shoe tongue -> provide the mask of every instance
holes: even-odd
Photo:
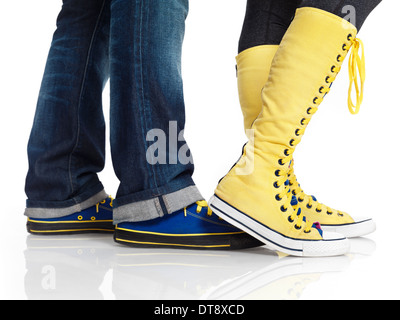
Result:
[[[291,169],[293,164],[293,160],[292,159],[289,163],[288,169],[290,170]]]
[[[312,227],[318,230],[318,231],[322,238],[323,234],[323,231],[319,222],[314,222]],[[291,204],[293,206],[294,206],[298,205],[298,201],[297,197],[293,195],[292,197]],[[298,214],[302,213],[301,212],[301,208],[299,208]],[[306,218],[304,215],[303,220],[305,222],[306,222]],[[317,200],[315,199],[314,199],[315,201]]]
[[[293,206],[299,205],[298,204],[298,200],[296,196],[292,195],[291,204]]]
[[[313,227],[314,228],[316,228],[322,237],[323,235],[323,231],[319,222],[314,222]]]

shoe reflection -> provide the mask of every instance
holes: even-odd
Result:
[[[27,238],[27,248],[25,252],[25,258],[27,271],[25,277],[25,291],[28,299],[67,300],[103,299],[103,295],[100,290],[100,286],[104,279],[105,275],[111,268],[114,252],[110,235],[86,235],[76,236],[72,235],[60,236],[41,236],[29,235]]]
[[[371,255],[375,249],[375,242],[366,238],[351,239],[352,251],[349,255],[329,258],[297,258],[270,251],[263,247],[239,251],[205,251],[162,249],[135,249],[115,244],[109,235],[60,236],[42,237],[31,235],[27,237],[25,289],[28,299],[105,299],[104,290],[109,290],[107,297],[112,296],[117,299],[152,300],[191,300],[288,299],[292,300],[300,298],[303,291],[309,284],[318,281],[324,273],[337,272],[344,272],[357,257]],[[112,269],[112,283],[108,288],[101,290],[106,274]]]

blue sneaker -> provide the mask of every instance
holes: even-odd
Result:
[[[221,250],[234,250],[257,247],[264,244],[241,230],[220,219],[219,217],[213,214],[206,201],[199,201],[194,204],[170,215],[160,218],[143,222],[126,222],[116,225],[114,236],[114,240],[118,243],[134,247],[157,248],[173,248]]]
[[[44,219],[28,218],[27,227],[28,232],[33,234],[48,235],[65,234],[98,233],[105,233],[114,232],[113,217],[113,198],[110,197],[93,206],[80,212],[79,212],[60,218]]]

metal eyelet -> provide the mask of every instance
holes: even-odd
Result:
[[[312,205],[307,204],[307,208],[310,209],[312,209]]]
[[[288,220],[291,224],[292,223],[295,221],[292,219],[291,218],[289,215]]]
[[[281,176],[280,173],[281,171],[279,169],[275,171],[275,176],[280,177]]]
[[[280,209],[282,212],[287,212],[288,208],[286,208],[282,205]]]
[[[277,181],[276,182],[275,181],[273,185],[276,189],[280,188],[280,186]]]
[[[295,228],[298,230],[301,230],[302,229],[301,225],[300,227],[296,225],[295,224]]]
[[[275,198],[277,201],[281,201],[282,199],[278,193],[275,197]]]
[[[330,76],[327,76],[325,80],[326,83],[329,84],[330,84],[329,79],[330,81]]]

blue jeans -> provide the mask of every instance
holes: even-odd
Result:
[[[28,145],[29,170],[25,189],[28,198],[25,215],[37,218],[51,218],[65,216],[92,206],[107,197],[97,174],[103,170],[105,163],[105,123],[102,108],[102,95],[105,84],[110,80],[110,140],[113,166],[120,183],[114,204],[114,222],[143,221],[164,216],[202,199],[192,179],[194,167],[192,161],[179,161],[183,149],[190,155],[190,151],[182,135],[185,122],[185,110],[181,72],[181,53],[189,0],[63,0],[63,6],[57,20],[57,27],[51,46],[39,96],[34,122]],[[162,132],[169,145],[151,152],[162,135],[153,134]],[[175,139],[176,132],[181,134]]]

